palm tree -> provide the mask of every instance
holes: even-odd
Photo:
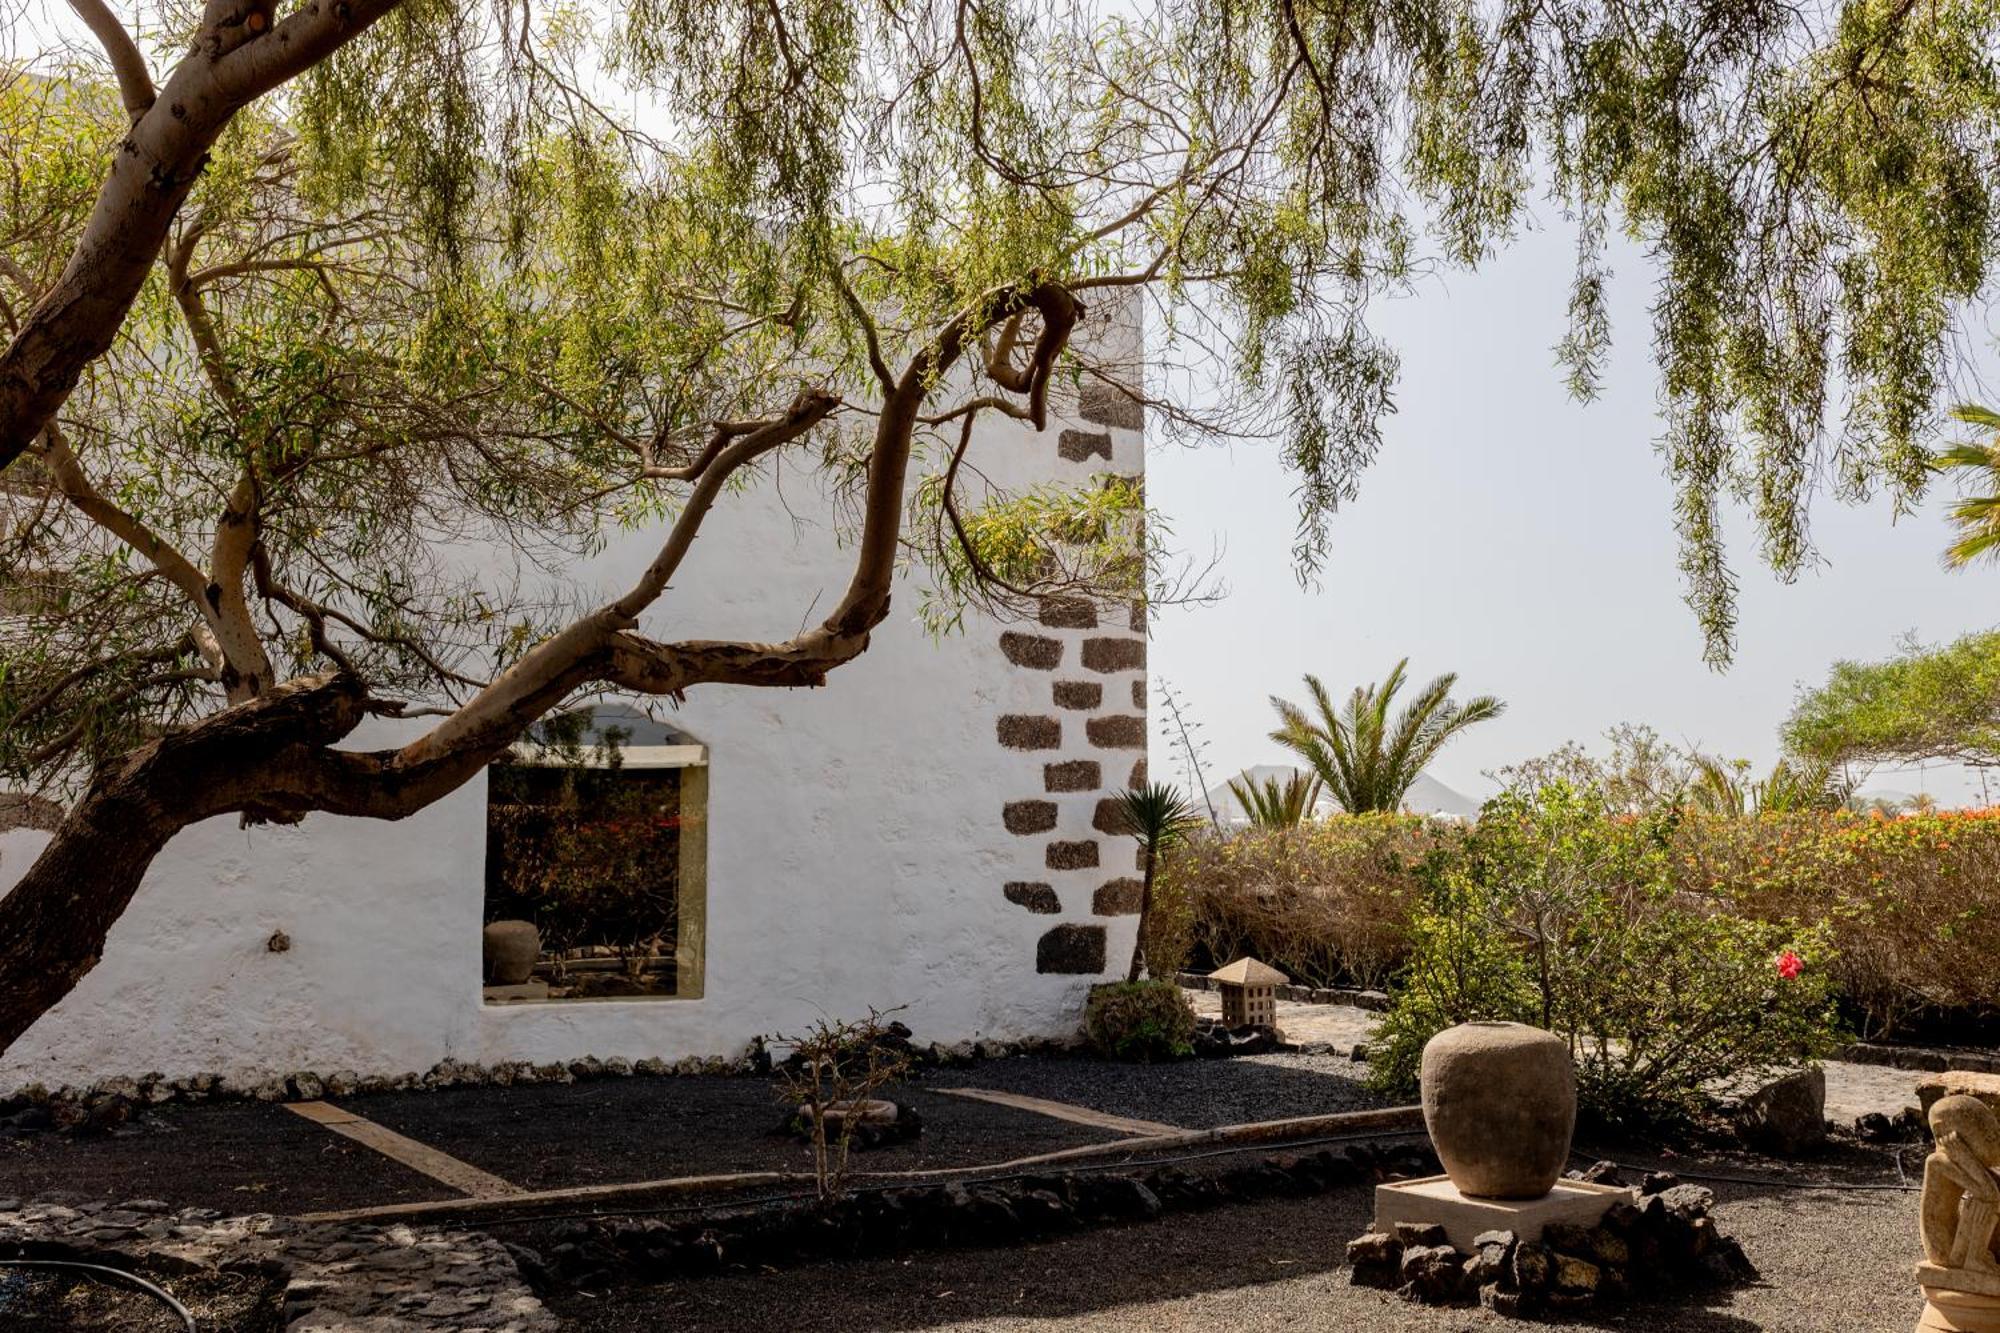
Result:
[[[1247,772],[1229,780],[1227,786],[1254,828],[1291,828],[1300,824],[1311,814],[1323,789],[1323,783],[1317,775],[1304,774],[1295,769],[1282,784],[1275,775],[1265,777],[1260,783]]]
[[[1780,758],[1763,781],[1748,781],[1748,761],[1727,762],[1707,754],[1692,755],[1696,775],[1686,795],[1694,808],[1712,814],[1796,813],[1837,810],[1847,804],[1855,785],[1831,759]]]
[[[1143,851],[1143,876],[1138,926],[1127,981],[1138,982],[1144,967],[1144,943],[1153,900],[1157,866],[1160,856],[1202,824],[1202,818],[1189,799],[1173,786],[1155,783],[1122,792],[1117,799],[1125,830],[1137,839]]]
[[[1452,672],[1432,680],[1391,722],[1390,707],[1405,681],[1407,658],[1398,662],[1383,682],[1354,689],[1343,712],[1337,712],[1321,680],[1309,674],[1303,677],[1319,715],[1317,722],[1298,706],[1274,696],[1271,701],[1283,724],[1270,736],[1302,757],[1345,811],[1352,813],[1399,810],[1409,788],[1444,745],[1466,728],[1501,715],[1506,705],[1495,697],[1481,696],[1459,706],[1447,697],[1457,678]]]
[[[1964,496],[1947,511],[1959,537],[1946,550],[1944,558],[1948,567],[1963,567],[1978,560],[2000,558],[2000,411],[1967,403],[1954,409],[1951,414],[1956,421],[1992,432],[1984,442],[1964,442],[1941,452],[1932,464],[1937,471],[1959,471],[1965,484],[1975,488],[1975,493]]]

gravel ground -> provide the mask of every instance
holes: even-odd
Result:
[[[1152,1065],[1126,1065],[1084,1058],[1022,1057],[984,1063],[966,1069],[941,1071],[926,1077],[932,1085],[996,1089],[1084,1106],[1095,1110],[1200,1129],[1229,1124],[1362,1109],[1390,1104],[1367,1090],[1361,1081],[1367,1069],[1345,1057],[1283,1053],[1270,1055]]]
[[[440,1197],[447,1192],[438,1183],[309,1122],[279,1105],[233,1102],[154,1109],[107,1137],[79,1138],[48,1132],[13,1138],[0,1136],[0,1196],[63,1202],[161,1199],[177,1207],[202,1206],[233,1213],[306,1211]]]
[[[811,1168],[807,1145],[774,1131],[785,1114],[768,1079],[751,1077],[677,1077],[615,1080],[502,1089],[455,1089],[421,1095],[395,1094],[343,1101],[350,1110],[526,1188],[537,1189],[739,1171]],[[906,1088],[891,1088],[884,1094],[911,1104],[923,1118],[924,1132],[915,1143],[890,1145],[861,1154],[860,1169],[898,1170],[995,1162],[1121,1137],[1114,1134],[1003,1107]]]
[[[1478,1310],[1429,1310],[1347,1283],[1341,1256],[1346,1240],[1368,1228],[1371,1194],[1353,1188],[1317,1199],[1244,1205],[1014,1248],[940,1253],[728,1275],[655,1288],[623,1288],[594,1298],[571,1292],[549,1301],[573,1333],[653,1333],[657,1330],[763,1333],[776,1324],[793,1333],[928,1330],[1056,1330],[1185,1333],[1217,1329],[1329,1333],[1454,1333],[1527,1327]],[[1633,1304],[1583,1320],[1543,1320],[1545,1326],[1640,1330],[1651,1333],[1907,1333],[1921,1309],[1909,1271],[1916,1251],[1916,1196],[1903,1193],[1841,1193],[1717,1185],[1719,1224],[1740,1239],[1765,1276],[1761,1284],[1695,1304]]]
[[[103,1282],[50,1270],[0,1268],[0,1325],[12,1333],[185,1333],[181,1319],[155,1298],[109,1279]],[[190,1309],[202,1333],[274,1333],[281,1325],[279,1283],[253,1274],[233,1273],[184,1276],[147,1275]]]

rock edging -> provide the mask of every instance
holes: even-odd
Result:
[[[1352,1284],[1389,1289],[1416,1303],[1443,1306],[1479,1305],[1507,1316],[1584,1307],[1629,1298],[1642,1298],[1676,1288],[1732,1286],[1756,1280],[1758,1273],[1735,1239],[1720,1234],[1711,1216],[1713,1192],[1662,1171],[1645,1176],[1637,1203],[1618,1202],[1594,1228],[1565,1224],[1549,1227],[1537,1241],[1524,1241],[1511,1231],[1488,1231],[1476,1237],[1472,1254],[1461,1253],[1450,1244],[1441,1225],[1400,1222],[1392,1232],[1370,1232],[1348,1243]],[[1618,1184],[1618,1169],[1608,1162],[1571,1176],[1604,1184]]]
[[[339,1333],[364,1328],[375,1333],[557,1333],[560,1324],[528,1287],[514,1259],[500,1242],[481,1233],[400,1226],[309,1224],[265,1214],[229,1217],[208,1209],[172,1210],[163,1202],[141,1199],[110,1205],[0,1202],[0,1257],[59,1259],[93,1263],[146,1275],[172,1289],[174,1275],[256,1270],[282,1283],[280,1319],[288,1333]]]

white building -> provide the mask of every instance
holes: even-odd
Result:
[[[386,823],[315,814],[299,826],[242,828],[232,816],[184,830],[159,857],[91,975],[0,1058],[0,1089],[145,1074],[422,1071],[445,1057],[469,1062],[739,1055],[753,1036],[897,1006],[921,1041],[1018,1040],[1074,1033],[1086,988],[1129,953],[1137,895],[1133,841],[1107,832],[1103,801],[1143,772],[1147,731],[1144,627],[1070,602],[1045,605],[1040,625],[969,619],[965,632],[936,641],[917,621],[922,572],[904,581],[869,650],[815,691],[704,687],[659,717],[692,744],[706,780],[683,788],[692,808],[705,784],[705,848],[689,847],[675,997],[496,1003],[483,991],[481,954],[490,783],[482,777],[406,821]],[[766,486],[726,498],[649,624],[676,637],[780,638],[839,598],[851,556],[836,545],[830,501],[809,469],[785,469]],[[993,420],[975,451],[980,470],[1006,488],[1144,471],[1140,410],[1128,396],[1096,383],[1045,434]],[[652,556],[653,533],[623,536],[588,572],[601,588],[621,586]],[[22,873],[47,833],[21,827],[0,835],[0,887]],[[372,748],[394,735],[386,726],[355,740]]]

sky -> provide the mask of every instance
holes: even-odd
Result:
[[[1301,590],[1289,560],[1296,510],[1275,446],[1154,447],[1148,458],[1148,501],[1170,519],[1177,544],[1202,556],[1219,546],[1220,603],[1162,610],[1150,659],[1156,687],[1164,680],[1202,729],[1209,786],[1248,765],[1289,760],[1269,738],[1272,693],[1303,701],[1302,673],[1317,673],[1339,699],[1408,656],[1413,682],[1455,670],[1458,697],[1494,693],[1508,704],[1502,718],[1467,730],[1430,768],[1439,779],[1474,799],[1493,793],[1490,771],[1575,739],[1602,753],[1602,732],[1623,720],[1650,724],[1666,739],[1766,767],[1779,756],[1778,730],[1801,687],[1821,680],[1835,659],[1886,657],[1909,632],[1930,643],[2000,622],[2000,569],[1943,570],[1949,483],[1934,489],[1918,512],[1895,522],[1885,501],[1854,509],[1820,499],[1812,523],[1822,563],[1785,587],[1759,563],[1747,517],[1731,513],[1732,557],[1740,582],[1738,654],[1726,673],[1705,666],[1698,623],[1683,602],[1668,480],[1654,443],[1660,433],[1648,332],[1653,271],[1636,246],[1612,252],[1614,345],[1599,398],[1585,406],[1570,399],[1551,350],[1563,333],[1573,241],[1560,223],[1526,234],[1477,273],[1429,278],[1415,294],[1377,305],[1373,324],[1401,351],[1402,374],[1382,453],[1334,524],[1332,552],[1319,587]],[[1978,778],[1954,767],[1875,771],[1867,788],[1932,793],[1942,804],[1983,803]],[[1155,768],[1182,780],[1172,752],[1155,740]]]

